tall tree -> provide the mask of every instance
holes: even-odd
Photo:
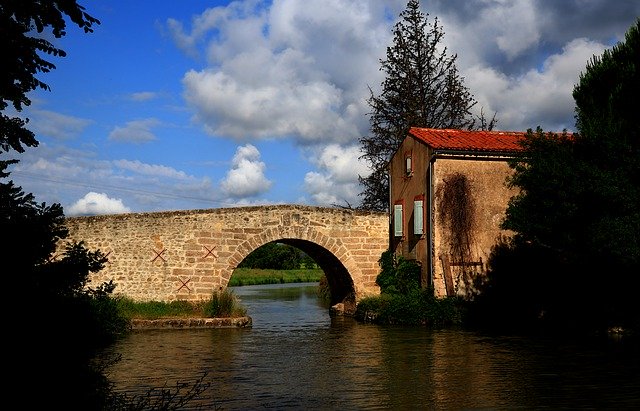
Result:
[[[640,179],[640,123],[637,116],[640,103],[640,22],[639,18],[626,34],[624,41],[590,60],[573,91],[576,108],[576,133],[559,135],[541,130],[530,131],[525,139],[523,155],[511,164],[515,171],[509,183],[520,190],[520,194],[510,200],[503,227],[516,233],[514,240],[506,247],[502,247],[489,279],[490,295],[519,296],[513,304],[523,305],[521,312],[535,319],[541,316],[565,328],[569,324],[600,328],[620,325],[640,328],[640,306],[636,295],[640,286]],[[494,305],[504,308],[505,302]]]
[[[514,163],[515,173],[510,183],[521,189],[521,194],[513,199],[507,211],[507,218],[504,225],[529,240],[556,250],[579,261],[585,257],[604,259],[612,264],[640,264],[640,135],[640,124],[637,111],[640,101],[640,18],[626,33],[625,41],[591,59],[574,89],[573,95],[576,105],[576,135],[558,137],[538,130],[525,140],[526,155]]]
[[[476,122],[470,110],[477,103],[466,87],[456,67],[457,55],[447,55],[447,49],[441,46],[444,32],[437,19],[429,23],[428,14],[421,12],[419,0],[410,0],[393,29],[393,45],[387,48],[386,59],[380,61],[382,70],[386,75],[380,95],[375,95],[371,89],[368,103],[371,109],[370,118],[370,134],[359,139],[364,152],[363,157],[374,171],[367,177],[360,176],[359,180],[364,187],[361,208],[384,211],[388,208],[388,183],[386,164],[407,134],[410,127],[449,128],[473,128]]]
[[[12,376],[9,391],[28,408],[47,408],[102,409],[106,396],[110,395],[108,382],[92,359],[97,351],[126,329],[127,323],[116,311],[116,301],[109,298],[114,286],[110,282],[88,289],[89,274],[102,268],[107,258],[99,251],[91,252],[81,243],[72,243],[56,256],[57,243],[67,237],[62,206],[37,203],[33,195],[24,192],[11,181],[3,182],[10,175],[6,168],[17,160],[0,160],[0,260],[4,262],[3,278],[10,293],[8,300],[14,302],[19,312],[11,326],[17,336],[9,342],[9,349],[19,361],[9,371]],[[49,90],[49,86],[35,76],[51,71],[56,66],[41,55],[64,56],[65,52],[46,39],[64,37],[68,19],[88,33],[98,21],[73,0],[1,0],[0,5],[0,130],[0,156],[10,151],[24,152],[25,148],[38,146],[34,133],[26,128],[27,121],[8,111],[9,104],[17,114],[32,103],[27,94],[37,88]],[[38,385],[38,395],[33,395],[33,381]]]

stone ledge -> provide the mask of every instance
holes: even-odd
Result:
[[[148,329],[187,329],[202,328],[237,328],[252,327],[252,318],[247,316],[246,317],[230,318],[167,318],[150,320],[142,319],[131,319],[131,328],[135,330]]]

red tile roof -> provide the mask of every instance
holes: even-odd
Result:
[[[462,151],[495,152],[517,152],[522,151],[522,147],[518,143],[527,134],[523,132],[499,131],[472,131],[452,129],[437,129],[412,127],[409,131],[410,135],[423,142],[434,149]]]

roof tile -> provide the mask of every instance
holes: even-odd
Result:
[[[481,152],[485,151],[510,153],[522,151],[523,149],[519,142],[523,139],[526,134],[525,132],[501,131],[486,131],[478,130],[472,131],[452,129],[438,129],[413,127],[409,130],[409,134],[433,148],[438,149],[461,151],[476,151]]]

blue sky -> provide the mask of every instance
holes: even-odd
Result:
[[[259,204],[292,203],[316,205],[359,204],[357,175],[367,175],[368,166],[359,160],[358,137],[368,133],[368,86],[377,91],[383,79],[379,62],[392,42],[391,30],[406,0],[352,0],[144,1],[98,0],[80,3],[101,22],[90,35],[70,25],[67,36],[55,42],[67,52],[67,57],[54,59],[57,69],[38,77],[51,86],[51,92],[37,91],[31,94],[32,105],[22,112],[41,145],[22,154],[10,154],[21,161],[11,169],[11,179],[41,202],[62,204],[67,215],[78,215],[224,207]],[[497,112],[497,130],[524,130],[541,126],[546,130],[574,129],[572,90],[589,59],[619,41],[640,14],[640,2],[633,0],[504,1],[500,0],[421,1],[430,21],[437,17],[445,30],[444,45],[458,56],[457,68],[485,114]]]

